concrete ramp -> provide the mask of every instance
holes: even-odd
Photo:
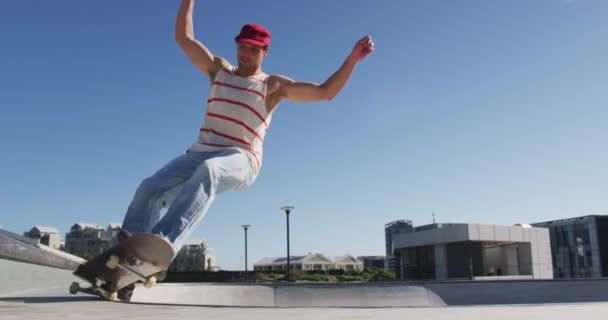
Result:
[[[76,277],[72,275],[72,271],[68,270],[9,260],[0,259],[0,297],[7,297],[41,295],[55,296],[59,295],[68,294],[68,288],[72,281],[78,281]]]
[[[274,290],[272,287],[240,285],[206,284],[163,284],[161,283],[150,289],[146,289],[141,286],[136,287],[131,302],[141,303],[181,305],[222,306],[257,307],[274,307]]]
[[[310,285],[280,286],[275,288],[275,306],[282,307],[433,307],[446,306],[443,300],[425,287],[402,284],[362,284],[340,285]]]
[[[262,307],[370,307],[378,308],[383,307],[437,307],[446,305],[441,298],[424,287],[401,284],[353,284],[347,285],[325,284],[288,284],[282,285],[244,284],[160,284],[151,289],[137,288],[132,297],[132,302],[162,304],[216,306]]]

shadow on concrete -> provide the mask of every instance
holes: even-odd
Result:
[[[581,303],[608,302],[608,279],[578,279],[574,280],[547,280],[517,281],[465,282],[431,283],[424,286],[444,300],[449,306],[466,305],[498,305],[533,304]]]
[[[103,302],[104,301],[94,296],[89,297],[77,296],[72,297],[62,296],[56,297],[4,297],[0,298],[0,302],[19,302],[29,304],[59,303],[66,303],[86,301],[86,302],[97,301]]]

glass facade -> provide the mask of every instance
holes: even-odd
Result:
[[[607,257],[606,254],[608,243],[604,240],[605,236],[600,231],[608,220],[608,216],[587,216],[577,218],[539,223],[532,225],[536,227],[544,227],[549,229],[550,235],[553,269],[555,278],[589,278],[606,277],[606,266],[602,267],[606,262]]]

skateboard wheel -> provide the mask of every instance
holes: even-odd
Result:
[[[108,296],[108,300],[111,301],[118,301],[118,299],[117,292],[113,292]]]
[[[105,281],[104,280],[99,278],[95,278],[95,282],[94,287],[98,288],[105,284]]]
[[[152,276],[148,278],[144,284],[144,287],[148,289],[151,288],[156,284],[157,280],[156,276]]]
[[[117,267],[119,263],[120,260],[118,256],[114,255],[111,255],[107,261],[106,263],[106,267],[110,269],[113,269]]]
[[[79,284],[80,283],[74,282],[70,285],[69,292],[72,294],[76,294],[78,291],[80,287]]]

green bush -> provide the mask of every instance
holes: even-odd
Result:
[[[268,274],[268,278],[272,279],[273,280],[279,280],[285,277],[285,275],[281,273],[270,272],[272,273]]]
[[[344,274],[348,276],[358,276],[362,274],[363,273],[359,271],[352,269],[354,270],[347,270]]]
[[[344,270],[340,269],[335,269],[337,270],[330,270],[326,272],[330,275],[343,275],[345,273]]]
[[[394,272],[388,269],[372,267],[371,268],[367,268],[363,271],[362,275],[366,280],[367,281],[392,281],[396,280],[396,276]]]
[[[338,278],[338,280],[342,282],[362,281],[366,281],[366,280],[363,276],[355,275],[354,276],[348,275],[340,275],[336,277]]]
[[[301,277],[301,280],[309,281],[322,282],[327,282],[330,280],[328,276],[324,274],[312,273],[311,274],[307,274]]]

